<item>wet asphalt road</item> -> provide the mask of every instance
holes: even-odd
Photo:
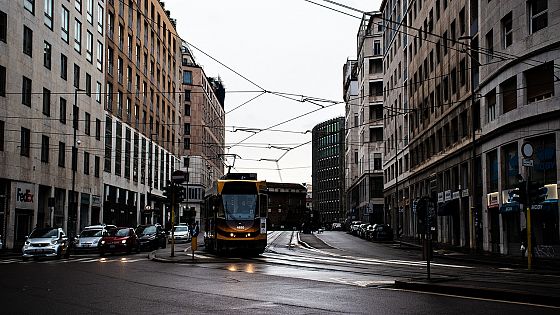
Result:
[[[357,252],[346,251],[354,260],[296,247],[291,249],[288,245],[290,238],[290,233],[273,233],[270,239],[270,251],[257,259],[237,258],[219,259],[201,264],[168,264],[149,261],[146,253],[127,256],[114,255],[101,259],[95,256],[76,256],[66,260],[53,260],[23,262],[15,261],[0,262],[0,309],[2,314],[147,314],[151,313],[174,314],[325,314],[334,313],[357,314],[504,314],[558,314],[558,309],[528,305],[395,290],[384,284],[394,276],[383,273],[394,268],[375,261],[377,255],[371,251],[357,259]],[[331,243],[346,242],[333,233]],[[403,253],[402,259],[415,253]],[[379,251],[394,250],[390,248],[380,248]],[[375,272],[380,265],[384,272]],[[406,266],[413,269],[418,267]]]

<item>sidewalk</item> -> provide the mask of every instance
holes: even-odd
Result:
[[[527,257],[523,258],[519,256],[505,255],[487,252],[472,252],[467,249],[455,247],[450,245],[434,243],[434,257],[452,260],[468,262],[476,264],[495,266],[507,268],[523,269],[527,269]],[[560,275],[560,259],[551,259],[537,258],[533,257],[532,273],[543,273]],[[402,238],[394,242],[400,245],[394,247],[403,246],[408,248],[412,247],[422,251],[422,246],[416,239]]]

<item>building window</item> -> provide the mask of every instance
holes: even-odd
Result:
[[[75,19],[74,36],[74,49],[79,53],[81,53],[82,32],[81,27],[81,22],[77,19]]]
[[[59,110],[59,120],[62,124],[66,124],[66,119],[67,103],[66,99],[61,97],[60,99]]]
[[[67,44],[69,41],[69,11],[63,6],[62,5],[61,18],[61,37]]]
[[[5,67],[0,65],[0,96],[5,97],[6,95],[6,86],[7,82],[6,81],[6,69]]]
[[[190,138],[184,138],[184,149],[190,149]]]
[[[502,113],[506,113],[513,110],[517,108],[517,81],[515,76],[500,84],[500,91],[502,95]]]
[[[86,6],[86,10],[87,20],[92,26],[93,24],[93,11],[94,9],[93,0],[87,0]]]
[[[61,54],[60,73],[61,78],[65,80],[67,80],[68,60],[67,56],[66,56],[63,54]]]
[[[46,68],[50,70],[51,69],[52,59],[52,55],[51,57],[52,52],[52,48],[51,44],[45,41],[44,44],[44,65]]]
[[[100,158],[99,156],[95,156],[94,161],[94,176],[97,178],[101,177],[100,176]]]
[[[530,33],[534,33],[548,26],[548,0],[530,0],[528,3],[529,14],[530,20],[529,24],[530,28]]]
[[[63,142],[59,142],[58,159],[58,166],[61,167],[65,168],[65,159],[66,161],[65,154],[66,150],[65,147],[65,143]]]
[[[506,48],[510,46],[513,42],[513,38],[512,17],[512,12],[509,12],[501,21],[502,31],[502,35],[503,47]]]
[[[41,154],[41,162],[49,163],[49,138],[48,136],[42,135]]]
[[[82,1],[80,0],[75,0],[75,8],[80,14],[82,11]]]
[[[97,41],[97,52],[96,65],[98,70],[102,72],[103,70],[103,51],[104,53],[103,45],[104,44],[99,41]]]
[[[79,127],[79,107],[77,105],[73,105],[73,128],[77,130]]]
[[[93,62],[93,34],[89,31],[87,31],[86,40],[86,60],[90,63],[92,64]]]
[[[30,129],[25,128],[21,126],[21,134],[20,151],[20,155],[24,156],[29,157],[30,153]]]
[[[104,10],[102,5],[100,4],[98,4],[98,13],[97,26],[97,30],[99,34],[103,35],[104,19]]]
[[[493,59],[494,51],[494,50],[493,31],[491,30],[486,34],[485,39],[486,39],[487,55],[487,61],[491,61]]]
[[[33,31],[29,28],[26,26],[24,26],[23,39],[23,53],[27,54],[28,56],[32,57],[32,50],[33,38]]]
[[[379,40],[375,40],[373,46],[373,55],[381,55],[381,45]]]
[[[74,87],[79,89],[80,85],[80,67],[76,64],[74,64]]]
[[[4,42],[5,44],[7,41],[7,15],[5,12],[1,11],[0,12],[0,41]]]
[[[100,140],[101,132],[101,121],[100,119],[96,119],[95,128],[95,139],[99,141]]]
[[[35,8],[35,0],[24,0],[24,8],[30,12],[30,13],[34,14]]]
[[[85,93],[86,95],[91,97],[91,75],[88,73],[86,73],[85,79]]]
[[[52,30],[53,28],[53,0],[44,0],[44,22],[47,27]]]
[[[183,71],[183,84],[192,84],[192,72],[190,71]]]
[[[527,99],[528,103],[530,103],[545,99],[550,98],[554,95],[554,85],[555,79],[554,70],[554,66],[553,62],[549,62],[542,65],[533,68],[525,72],[525,82],[527,82]]]
[[[32,80],[24,76],[23,78],[22,87],[22,104],[27,105],[25,106],[31,107]]]
[[[4,146],[5,130],[5,122],[1,120],[0,121],[0,151],[4,151]]]
[[[50,111],[51,95],[51,91],[45,88],[43,88],[43,114],[48,117],[50,117]]]
[[[487,122],[490,122],[496,119],[496,92],[497,91],[493,90],[487,94],[485,98],[486,98],[487,112]]]
[[[106,117],[105,138],[105,142],[104,171],[109,173],[111,172],[112,152],[112,119],[108,116]]]
[[[89,175],[90,173],[90,154],[88,152],[84,152],[84,156],[83,163],[84,173],[85,175]]]
[[[97,103],[101,103],[101,92],[102,94],[101,87],[102,87],[100,82],[98,80],[96,83],[96,101]]]
[[[85,112],[84,121],[85,125],[84,129],[84,133],[89,136],[91,131],[91,115],[87,112]]]
[[[76,146],[74,145],[71,150],[71,159],[72,163],[71,168],[73,171],[77,171],[78,157],[78,150]]]

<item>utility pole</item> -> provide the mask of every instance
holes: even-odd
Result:
[[[78,229],[77,227],[79,223],[77,219],[78,214],[77,207],[78,203],[78,199],[76,196],[76,190],[75,186],[77,167],[78,152],[77,143],[77,131],[79,120],[76,116],[78,112],[78,103],[77,96],[79,91],[85,91],[76,86],[74,93],[73,123],[73,134],[72,157],[72,163],[71,167],[72,169],[72,188],[71,192],[72,202],[72,215],[75,214],[76,222],[74,222],[74,225],[71,230],[77,233]],[[67,227],[67,232],[69,232],[68,229]]]

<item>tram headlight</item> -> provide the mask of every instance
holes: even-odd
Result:
[[[234,233],[230,233],[230,237],[235,237],[235,234]]]
[[[247,233],[246,237],[251,237],[251,233]]]

